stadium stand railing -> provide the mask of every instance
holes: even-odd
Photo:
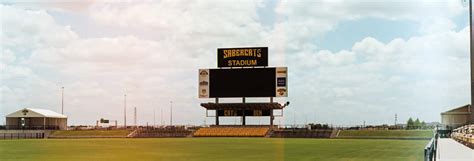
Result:
[[[42,126],[43,125],[39,126],[25,126],[9,125],[5,125],[5,127],[3,128],[10,130],[59,130],[59,126],[50,125]]]
[[[47,137],[47,138],[52,139],[64,139],[71,138],[69,139],[84,138],[125,138],[133,131],[124,129],[112,130],[92,129],[89,129],[85,130],[61,130],[51,131],[51,132]]]
[[[436,161],[436,157],[438,137],[437,134],[436,134],[425,147],[424,150],[424,161]]]
[[[0,140],[13,139],[42,139],[46,137],[47,137],[47,132],[46,132],[42,130],[0,130]]]
[[[0,139],[6,140],[7,139],[42,139],[46,136],[45,135],[44,133],[3,133],[1,134],[0,135]]]

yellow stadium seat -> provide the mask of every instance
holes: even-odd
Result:
[[[261,137],[265,136],[269,129],[268,127],[260,127],[254,128],[256,127],[207,127],[205,128],[201,128],[196,131],[193,135],[193,136],[200,137]]]

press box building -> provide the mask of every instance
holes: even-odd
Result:
[[[48,130],[67,130],[67,116],[58,113],[50,110],[44,109],[25,108],[12,113],[11,113],[6,116],[6,128],[11,130],[16,129],[27,129]]]

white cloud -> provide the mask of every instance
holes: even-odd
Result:
[[[2,79],[8,87],[17,86],[11,90],[6,90],[2,95],[16,96],[15,98],[3,97],[2,105],[8,108],[1,112],[8,112],[26,105],[57,110],[59,105],[57,100],[58,96],[43,95],[39,93],[57,91],[62,86],[66,86],[66,114],[74,113],[71,119],[72,123],[93,123],[95,119],[102,117],[121,118],[121,113],[109,113],[112,107],[122,107],[122,96],[125,92],[129,94],[129,106],[139,106],[143,112],[149,112],[152,107],[157,107],[160,101],[176,99],[177,108],[182,104],[189,107],[191,101],[197,104],[196,92],[182,92],[186,91],[195,91],[195,77],[198,67],[209,67],[213,50],[204,50],[195,46],[210,42],[200,41],[195,44],[191,43],[177,43],[188,37],[168,38],[160,41],[156,41],[140,39],[134,36],[123,36],[107,38],[100,38],[80,39],[67,27],[61,27],[44,11],[18,9],[10,6],[6,6],[9,15],[31,14],[23,21],[10,20],[9,17],[3,17],[2,23],[12,24],[5,27],[2,39],[18,39],[12,43],[1,46],[8,51],[12,50],[19,57],[25,57],[14,65],[6,65],[2,63]],[[197,115],[174,116],[188,121],[201,116]],[[178,111],[200,111],[200,108],[186,109],[174,109]],[[5,62],[11,62],[11,54],[6,53],[4,57]],[[31,91],[42,96],[17,94]],[[19,49],[26,44],[32,44],[28,51]],[[47,33],[61,34],[71,36],[52,36]],[[22,26],[29,26],[33,32],[26,32],[28,28],[22,28]],[[35,36],[39,39],[29,39]],[[151,115],[146,115],[148,120]]]
[[[433,19],[423,20],[421,24],[420,31],[422,33],[433,33],[449,31],[455,29],[456,26],[450,19],[446,18],[438,17],[440,18]]]
[[[443,17],[451,17],[459,14],[467,10],[466,6],[463,6],[461,1],[424,0],[410,1],[399,1],[395,0],[381,1],[363,1],[351,0],[347,1],[339,0],[332,0],[328,1],[322,0],[317,1],[309,0],[298,1],[284,0],[277,5],[276,12],[285,15],[286,15],[288,19],[293,19],[296,21],[300,21],[304,22],[304,20],[311,19],[341,20],[356,19],[364,17],[372,17],[396,20],[402,19],[421,20],[428,18]],[[311,17],[306,17],[309,15],[314,15]]]
[[[69,26],[62,26],[55,23],[53,18],[43,10],[27,10],[5,5],[0,5],[0,10],[2,10],[2,24],[9,24],[7,25],[2,25],[2,32],[1,37],[3,50],[9,50],[18,54],[27,54],[33,49],[53,46],[61,46],[68,43],[68,42],[77,38],[76,34],[72,32]]]
[[[391,123],[396,112],[401,120],[410,117],[419,117],[425,120],[439,120],[439,113],[454,107],[468,103],[469,88],[468,27],[458,32],[444,32],[417,37],[413,37],[407,40],[395,39],[385,45],[376,39],[369,37],[355,43],[351,51],[342,51],[335,53],[323,50],[305,50],[297,52],[295,56],[289,55],[290,77],[291,95],[289,100],[297,100],[292,106],[305,107],[304,109],[298,109],[302,113],[316,113],[317,119],[326,122],[338,122],[342,124],[353,124],[368,120],[378,122]],[[355,114],[364,116],[360,118],[353,117]],[[315,107],[307,107],[311,104]]]
[[[0,79],[3,80],[7,80],[13,78],[28,76],[33,73],[32,72],[31,69],[27,67],[17,66],[4,65],[2,68],[0,68],[2,72],[2,76]]]
[[[12,51],[7,49],[4,49],[2,52],[1,56],[0,54],[0,63],[4,63],[9,64],[14,62],[16,58]]]
[[[95,0],[3,0],[2,2],[3,4],[14,5],[15,7],[32,10],[50,10],[64,12],[84,12]]]
[[[248,32],[257,33],[262,29],[261,25],[255,21],[257,18],[257,8],[261,5],[262,1],[253,1],[249,0],[241,1],[197,1],[175,0],[173,1],[145,1],[115,2],[113,1],[95,4],[90,13],[91,17],[99,22],[134,28],[153,28],[159,32],[169,33],[173,35],[180,34],[185,34],[198,35],[203,34],[213,36],[222,37],[248,34]],[[240,39],[250,40],[245,37],[240,37]]]

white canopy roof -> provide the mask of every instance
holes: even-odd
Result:
[[[23,108],[25,109],[23,109],[19,110],[8,115],[5,117],[23,117],[27,118],[28,117],[39,117],[56,118],[67,118],[67,116],[65,115],[63,115],[53,111],[45,109]]]

